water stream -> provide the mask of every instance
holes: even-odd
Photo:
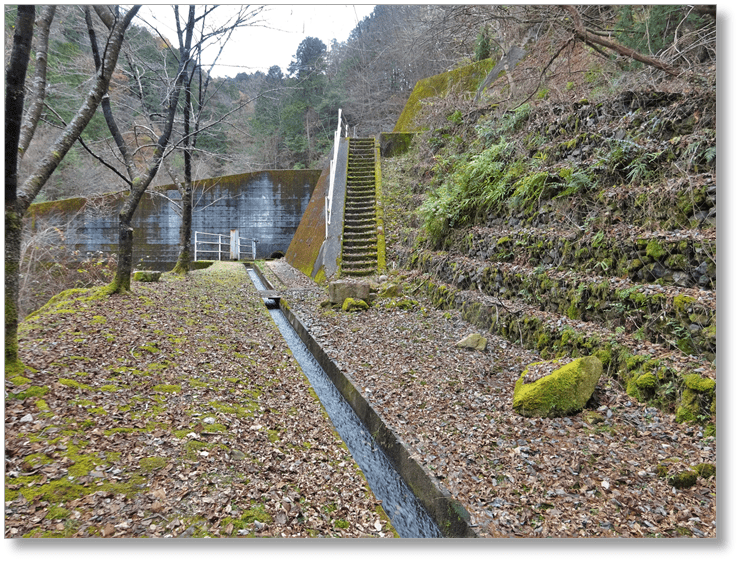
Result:
[[[398,534],[404,538],[433,538],[442,536],[440,530],[399,475],[390,461],[384,453],[376,444],[372,436],[351,407],[343,398],[326,373],[307,348],[279,308],[267,307],[285,340],[327,412],[335,428],[364,474],[375,496],[382,501],[383,506]],[[248,268],[248,272],[253,283],[260,290],[266,289],[255,271]]]

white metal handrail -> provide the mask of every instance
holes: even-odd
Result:
[[[342,136],[342,111],[340,107],[338,111],[338,124],[334,136],[333,157],[330,163],[330,183],[328,195],[326,198],[325,207],[325,239],[328,238],[329,228],[331,221],[331,211],[332,205],[338,155],[340,140]],[[348,124],[345,124],[345,138],[348,133]]]
[[[230,257],[227,259],[247,259],[256,260],[256,240],[244,238],[238,236],[238,231],[232,231],[232,234],[228,235],[201,232],[195,231],[194,254],[194,261],[198,261],[199,254],[204,255],[217,254],[216,261],[221,261],[223,253]],[[204,244],[206,246],[217,246],[213,249],[203,249]],[[248,249],[249,251],[242,252],[242,248]]]

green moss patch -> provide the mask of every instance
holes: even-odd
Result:
[[[144,457],[139,462],[141,468],[144,473],[152,473],[164,467],[168,462],[166,458],[158,457]]]
[[[344,300],[342,307],[343,312],[357,312],[369,309],[368,303],[361,299],[356,299],[349,297]]]
[[[432,76],[418,81],[413,90],[394,128],[392,133],[409,132],[417,130],[414,124],[414,120],[421,110],[423,106],[422,100],[431,97],[445,97],[451,93],[475,92],[480,84],[493,67],[493,62],[490,58],[447,72]]]
[[[516,412],[527,417],[553,417],[566,416],[582,410],[594,391],[602,372],[602,363],[595,357],[585,357],[576,360],[533,382],[528,382],[529,369],[525,370],[515,385],[513,401],[513,407]]]

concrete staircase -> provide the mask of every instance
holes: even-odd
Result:
[[[341,275],[359,277],[372,275],[377,271],[378,261],[376,206],[375,139],[371,138],[349,139],[349,149],[342,249]]]

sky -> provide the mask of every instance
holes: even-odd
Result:
[[[308,36],[320,38],[329,49],[332,39],[343,43],[359,22],[372,12],[375,6],[370,4],[357,5],[319,4],[290,4],[267,5],[259,17],[263,22],[261,26],[244,28],[236,31],[218,59],[222,64],[214,67],[213,76],[232,76],[241,72],[252,73],[259,70],[265,72],[273,65],[279,65],[285,73],[300,43]],[[172,7],[164,5],[144,5],[139,15],[154,24],[159,32],[177,45]],[[213,14],[234,13],[236,6],[222,5]],[[182,17],[185,10],[183,6],[180,11]]]

